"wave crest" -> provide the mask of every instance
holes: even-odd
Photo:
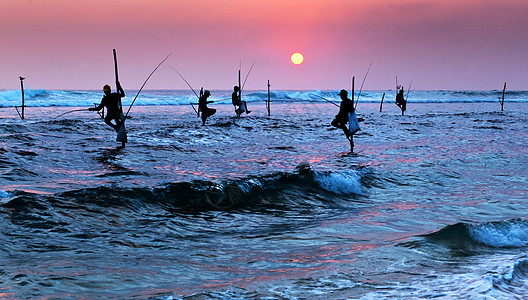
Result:
[[[528,220],[520,219],[514,219],[510,220],[493,222],[487,222],[476,224],[459,223],[454,225],[450,225],[443,228],[437,232],[427,235],[427,237],[436,241],[461,242],[470,242],[496,248],[502,248],[523,247],[528,245]]]
[[[42,199],[42,201],[49,202],[75,203],[81,206],[96,206],[98,211],[101,207],[127,207],[136,212],[141,211],[149,206],[157,206],[169,211],[176,210],[182,211],[228,210],[267,204],[285,208],[299,206],[322,206],[341,201],[347,201],[348,196],[362,195],[362,171],[348,170],[343,172],[315,171],[308,166],[299,166],[294,173],[279,173],[263,176],[257,176],[219,182],[197,180],[189,182],[170,183],[157,187],[132,188],[114,187],[99,187],[65,192],[51,196],[45,196],[53,199]],[[12,207],[24,206],[25,201],[39,201],[39,195],[24,194],[20,199],[13,200],[4,205]]]

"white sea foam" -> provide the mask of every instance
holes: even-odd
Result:
[[[360,181],[361,177],[357,171],[351,170],[350,171],[332,172],[324,172],[314,171],[314,177],[315,181],[325,190],[339,194],[362,194],[362,187]]]
[[[0,189],[0,199],[6,198],[11,196],[12,195],[8,192],[4,191]]]
[[[35,89],[27,87],[24,92],[26,105],[36,107],[63,106],[73,107],[80,106],[91,106],[95,103],[99,103],[103,95],[102,90],[80,90],[76,91]],[[496,102],[502,91],[413,91],[409,97],[409,101],[414,102]],[[187,105],[191,102],[197,102],[196,96],[189,90],[144,90],[135,105]],[[336,90],[301,90],[297,91],[289,90],[275,90],[269,95],[274,102],[290,102],[294,101],[307,102],[321,102],[326,103],[325,99],[336,102],[340,101]],[[21,90],[2,90],[0,94],[0,107],[10,107],[21,104]],[[387,100],[395,96],[395,92],[390,90],[381,90],[379,91],[363,91],[361,95],[362,101],[378,103],[385,92]],[[248,102],[262,102],[268,100],[268,91],[245,91],[244,100]],[[231,103],[231,90],[212,90],[210,99],[218,103]],[[528,102],[528,91],[507,91],[506,102]],[[138,91],[124,88],[127,96],[123,100],[123,105],[129,105]]]
[[[478,242],[491,247],[520,247],[528,245],[528,221],[524,220],[512,220],[508,221],[493,223],[486,223],[478,225],[473,225],[468,228],[469,233],[472,239]]]

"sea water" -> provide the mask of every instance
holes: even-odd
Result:
[[[508,93],[504,111],[500,111],[499,91],[480,92],[412,91],[404,117],[394,102],[393,92],[387,91],[382,113],[379,109],[382,91],[362,93],[357,109],[361,130],[355,136],[355,153],[350,153],[349,144],[342,131],[329,125],[339,108],[313,95],[338,103],[337,91],[278,91],[273,95],[270,116],[265,107],[267,92],[247,91],[249,114],[236,119],[229,91],[212,91],[216,112],[203,127],[189,103],[197,98],[187,91],[144,91],[131,109],[127,125],[129,143],[122,149],[113,132],[96,112],[82,111],[56,116],[100,102],[100,91],[27,91],[25,119],[21,121],[12,105],[19,105],[18,91],[0,91],[0,245],[0,298],[233,299],[366,299],[395,298],[522,299],[528,297],[528,222],[526,218],[528,146],[528,92]],[[135,93],[127,91],[125,107]]]

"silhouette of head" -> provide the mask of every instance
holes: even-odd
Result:
[[[107,94],[111,92],[111,87],[109,85],[105,85],[103,88],[104,93]]]
[[[348,96],[348,92],[346,90],[342,89],[338,95],[342,97],[340,98],[346,98]]]
[[[234,86],[234,91],[239,91],[239,87],[238,86]]]
[[[209,90],[205,90],[204,92],[204,96],[210,96],[211,94]]]

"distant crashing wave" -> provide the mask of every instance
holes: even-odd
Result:
[[[59,90],[31,89],[27,88],[24,93],[26,106],[37,107],[61,106],[68,107],[91,106],[95,103],[99,103],[103,95],[102,91],[98,90],[75,91]],[[498,90],[486,91],[428,91],[412,90],[407,101],[420,103],[457,102],[497,102],[503,91]],[[171,105],[187,105],[191,102],[197,102],[196,96],[189,90],[145,90],[134,104],[142,106]],[[270,99],[275,102],[304,102],[327,103],[324,99],[336,102],[340,101],[336,90],[277,90],[270,92]],[[395,91],[391,90],[361,91],[361,101],[373,103],[379,103],[384,92],[386,94],[385,102],[395,98]],[[21,104],[21,90],[6,90],[0,92],[0,107],[11,107]],[[210,99],[219,104],[231,104],[231,90],[212,90]],[[264,102],[268,100],[268,91],[246,91],[243,96],[246,102]],[[506,91],[505,102],[528,102],[528,91]],[[127,97],[123,98],[123,105],[129,106],[137,91],[124,89]]]
[[[16,197],[4,205],[15,208],[25,207],[28,202],[35,203],[37,198],[46,203],[59,201],[69,203],[76,203],[81,206],[128,207],[134,210],[141,210],[146,206],[155,205],[167,210],[190,211],[225,210],[252,207],[263,204],[284,208],[300,206],[324,206],[337,201],[345,201],[348,196],[359,195],[363,194],[361,171],[351,170],[340,172],[331,172],[315,171],[308,166],[301,165],[294,173],[277,173],[265,176],[258,176],[233,180],[228,180],[220,183],[198,180],[188,182],[170,183],[160,187],[132,188],[108,187],[99,187],[65,192],[51,196],[43,195],[35,195],[23,192],[13,192]],[[40,199],[48,197],[54,199]],[[6,196],[11,194],[4,192]]]
[[[11,197],[12,195],[11,193],[4,191],[0,189],[0,199]]]
[[[437,232],[429,234],[426,237],[436,241],[441,241],[457,243],[465,243],[469,242],[484,245],[489,247],[500,248],[523,247],[528,246],[528,220],[520,219],[514,219],[512,220],[474,224],[461,223],[447,226]]]

